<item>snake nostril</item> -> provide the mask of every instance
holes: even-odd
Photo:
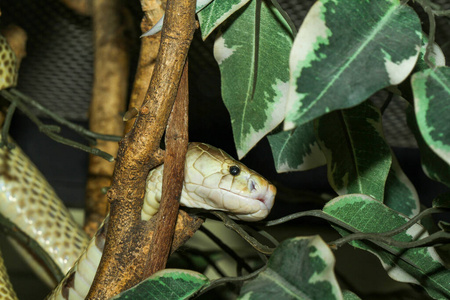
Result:
[[[249,188],[250,192],[254,192],[253,191],[257,190],[257,186],[254,180],[250,179],[249,182]]]

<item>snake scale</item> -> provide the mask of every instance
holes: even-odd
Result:
[[[54,258],[61,271],[66,274],[79,257],[78,262],[62,282],[47,299],[84,299],[89,289],[99,263],[104,243],[105,227],[101,228],[94,239],[89,244],[85,234],[75,223],[67,210],[42,175],[18,146],[12,150],[5,148],[0,149],[0,213],[15,223],[18,227],[31,236]],[[276,188],[265,179],[221,150],[203,143],[190,143],[186,157],[185,178],[180,205],[211,210],[221,210],[227,212],[231,217],[247,221],[257,221],[266,217],[273,206]],[[156,168],[149,173],[147,180],[146,194],[141,216],[143,220],[148,220],[158,211],[161,194],[163,165]],[[6,288],[11,286],[6,283],[0,287],[0,299],[15,299],[11,291]],[[47,282],[52,282],[47,277]]]

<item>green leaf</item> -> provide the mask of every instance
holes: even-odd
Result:
[[[434,69],[429,69],[416,73],[412,76],[411,81],[414,97],[414,103],[418,126],[425,141],[432,150],[441,158],[450,165],[450,124],[447,117],[450,113],[450,67],[439,67]]]
[[[422,33],[422,45],[420,49],[419,57],[415,66],[413,72],[418,72],[430,68],[426,62],[425,59],[425,55],[429,40],[425,33]],[[429,60],[436,66],[445,66],[446,61],[445,58],[444,54],[441,48],[435,43],[433,43],[432,52],[430,52],[429,56]]]
[[[130,299],[137,300],[141,299],[166,300],[172,300],[185,299],[191,296],[204,286],[209,284],[208,278],[202,274],[188,270],[174,269],[166,269],[156,273],[137,285],[122,293],[112,298],[113,299]]]
[[[412,217],[416,215],[420,212],[420,204],[418,195],[416,189],[403,171],[394,155],[391,157],[393,158],[391,168],[388,175],[385,187],[384,198],[384,204],[392,209],[409,217]]]
[[[234,13],[250,1],[248,0],[228,0],[226,1],[214,1],[210,4],[197,13],[198,18],[201,32],[204,41],[213,31],[215,29]]]
[[[415,113],[410,105],[406,110],[407,119],[407,123],[415,137],[420,151],[421,162],[422,168],[425,174],[430,178],[434,180],[442,183],[450,187],[450,166],[433,151],[425,141],[420,132],[417,123]]]
[[[317,143],[316,137],[314,131],[314,126],[313,122],[309,122],[289,131],[284,131],[268,136],[269,143],[272,151],[277,173],[296,171],[302,171],[311,169],[325,164],[326,162],[325,158]]]
[[[288,90],[289,71],[288,66],[288,57],[292,44],[292,38],[287,25],[277,9],[268,2],[259,1],[251,1],[248,5],[232,16],[230,22],[222,29],[223,33],[217,36],[214,47],[214,54],[220,68],[222,83],[222,96],[225,104],[230,114],[234,138],[239,158],[243,157],[260,139],[282,122]]]
[[[391,164],[391,152],[383,137],[381,123],[381,116],[378,109],[369,102],[365,102],[354,108],[333,112],[322,117],[317,122],[317,135],[320,146],[326,157],[328,170],[328,180],[335,191],[340,195],[351,193],[360,193],[369,195],[383,202],[385,184]]]
[[[398,281],[422,285],[431,297],[438,299],[447,299],[450,295],[450,271],[446,269],[441,260],[434,249],[430,247],[425,247],[410,249],[399,249],[385,245],[386,248],[391,250],[395,255],[380,247],[372,243],[368,243],[360,241],[353,241],[352,245],[375,254],[380,260],[390,277]],[[355,231],[376,233],[390,231],[406,223],[409,219],[403,215],[394,211],[378,201],[366,195],[353,194],[353,195],[340,196],[327,203],[322,211],[340,220],[353,228]],[[416,224],[405,231],[395,236],[394,239],[405,242],[415,240],[421,237],[427,236],[425,229],[421,226]],[[349,232],[345,230],[339,229],[340,234],[345,235]]]
[[[421,29],[419,17],[409,6],[400,4],[398,0],[357,1],[351,0],[322,0],[313,5],[305,19],[294,42],[290,57],[290,66],[291,72],[289,98],[287,104],[285,130],[291,129],[329,112],[354,106],[362,102],[375,92],[385,87],[403,82],[414,66],[418,56],[421,40]]]
[[[357,296],[357,295],[350,291],[346,290],[342,292],[344,293],[343,294],[344,300],[359,300],[362,299]]]
[[[432,206],[438,208],[445,208],[450,209],[450,193],[444,193],[438,196],[434,199],[433,200]]]
[[[334,266],[335,260],[333,255],[327,244],[318,236],[312,237],[299,237],[290,239],[283,242],[279,245],[269,260],[267,269],[262,272],[254,279],[245,283],[242,288],[240,299],[263,299],[261,300],[272,299],[284,300],[291,299],[342,299],[342,295],[334,274]]]

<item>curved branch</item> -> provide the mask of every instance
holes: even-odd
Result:
[[[141,212],[145,190],[145,183],[149,170],[162,163],[163,157],[159,145],[171,110],[175,99],[182,72],[195,28],[195,0],[170,0],[167,4],[166,16],[167,20],[163,29],[160,49],[150,86],[133,128],[120,143],[112,184],[107,194],[110,205],[110,225],[107,234],[105,247],[100,265],[88,295],[86,299],[107,299],[136,284],[145,278],[145,273],[148,266],[148,257],[150,249],[150,242],[148,222],[141,220]]]

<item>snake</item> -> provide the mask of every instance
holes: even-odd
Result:
[[[107,224],[101,227],[94,238],[89,242],[87,236],[72,218],[68,210],[36,167],[17,145],[14,149],[0,148],[0,213],[35,240],[50,255],[66,277],[61,282],[46,299],[84,299],[88,292],[101,258]],[[207,144],[194,142],[189,144],[186,156],[184,183],[180,199],[180,205],[194,208],[225,211],[231,218],[246,221],[260,221],[268,215],[274,203],[277,188],[263,177],[233,158],[222,150]],[[142,220],[149,220],[158,211],[161,195],[164,164],[150,171],[147,179],[145,197],[141,213]],[[16,299],[7,280],[4,284],[0,277],[0,299]],[[49,284],[52,284],[50,276],[43,276]],[[0,265],[0,276],[7,277]],[[40,272],[45,272],[45,268],[41,268]],[[23,248],[16,243],[16,247]]]

